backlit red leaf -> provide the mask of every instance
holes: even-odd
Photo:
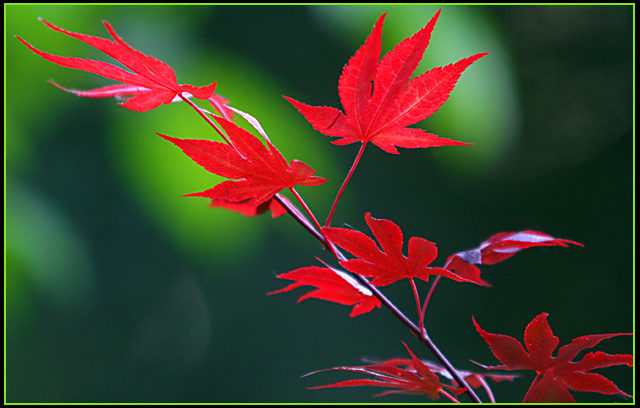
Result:
[[[480,379],[483,378],[487,378],[497,382],[504,381],[512,381],[520,375],[506,374],[480,373],[458,369],[456,370],[472,388],[478,388],[482,386]],[[393,358],[375,363],[385,365],[392,365],[411,370],[415,370],[413,359],[397,358]],[[428,360],[421,359],[420,361],[425,365],[433,372],[438,374],[454,382],[453,378],[448,370],[442,366],[438,364]]]
[[[100,98],[105,97],[131,97],[120,106],[131,110],[142,112],[154,109],[162,104],[168,104],[174,101],[181,100],[178,95],[207,100],[226,117],[230,117],[226,107],[227,100],[214,94],[216,83],[203,87],[198,87],[178,84],[174,70],[163,62],[144,54],[128,45],[115,31],[108,21],[102,21],[113,40],[72,32],[56,26],[44,20],[39,19],[50,28],[86,43],[110,56],[125,66],[129,71],[105,62],[72,57],[63,57],[47,53],[39,50],[19,37],[16,37],[32,51],[46,60],[61,66],[93,73],[125,84],[113,85],[87,91],[66,89],[54,83],[59,88],[82,97]]]
[[[344,68],[339,81],[339,94],[344,113],[332,107],[313,107],[286,97],[316,130],[326,135],[341,138],[332,142],[338,146],[359,142],[371,142],[387,152],[397,154],[397,147],[410,148],[421,148],[469,144],[435,136],[420,129],[406,127],[425,119],[434,113],[445,103],[463,71],[474,62],[488,53],[480,53],[444,67],[437,67],[411,80],[412,75],[419,64],[429,43],[434,26],[440,14],[439,10],[426,26],[411,37],[401,42],[380,61],[383,22],[387,15],[382,15],[376,23],[370,35]]]
[[[334,302],[345,305],[355,305],[349,317],[354,317],[371,311],[376,307],[381,307],[381,302],[373,293],[346,273],[330,268],[316,267],[310,267],[300,268],[293,271],[281,274],[277,276],[278,278],[292,280],[296,282],[282,289],[269,293],[269,295],[279,293],[287,292],[299,287],[306,285],[316,287],[316,289],[300,297],[297,302],[310,298],[314,298]]]
[[[594,369],[625,364],[631,367],[634,359],[631,355],[610,355],[600,352],[588,353],[578,362],[571,361],[580,351],[594,347],[602,340],[623,335],[632,335],[632,333],[622,333],[582,336],[573,340],[570,344],[560,348],[557,357],[551,356],[560,341],[552,332],[547,320],[548,313],[542,313],[533,319],[526,328],[524,338],[526,346],[526,351],[520,342],[509,336],[489,333],[481,329],[477,322],[473,319],[476,329],[488,344],[493,354],[503,365],[499,366],[483,367],[489,369],[516,370],[532,370],[542,377],[539,381],[533,383],[525,402],[576,402],[568,390],[609,394],[620,394],[630,398],[631,396],[618,389],[615,384],[601,375],[587,372]]]
[[[437,267],[427,267],[437,258],[437,249],[434,243],[418,237],[409,238],[408,258],[402,254],[403,236],[399,227],[390,220],[373,218],[370,213],[366,213],[365,219],[381,247],[382,251],[378,248],[373,240],[366,235],[358,231],[341,228],[323,228],[322,232],[329,241],[349,252],[358,258],[340,262],[343,267],[351,272],[364,276],[374,278],[371,283],[376,286],[385,286],[405,278],[418,278],[428,282],[429,275],[440,275],[458,281],[467,281],[445,269]]]
[[[223,118],[215,118],[227,135],[230,144],[206,140],[180,139],[158,134],[182,149],[185,154],[207,170],[220,176],[236,180],[225,181],[212,188],[202,192],[186,195],[203,197],[235,203],[241,202],[251,206],[257,206],[270,200],[276,193],[286,188],[292,188],[296,185],[316,186],[328,180],[314,176],[315,172],[305,163],[295,160],[288,163],[276,148],[267,140],[268,149],[252,134]]]
[[[512,381],[521,375],[513,374],[507,374],[481,373],[456,369],[457,373],[462,377],[471,388],[478,388],[483,387],[492,402],[495,402],[492,390],[486,380],[488,379],[495,382],[508,381]],[[428,360],[419,360],[433,372],[450,381],[450,385],[455,386],[460,385],[453,378],[450,372],[445,368],[439,364]],[[416,371],[413,359],[394,358],[383,361],[375,362],[376,364],[397,366],[412,371]]]
[[[347,371],[371,375],[378,379],[354,379],[327,385],[312,387],[308,389],[335,388],[361,386],[375,386],[392,388],[396,388],[376,395],[374,396],[382,396],[395,393],[404,394],[426,395],[433,400],[438,399],[440,395],[444,395],[451,399],[453,398],[446,392],[448,391],[456,396],[465,391],[467,388],[457,388],[447,385],[443,385],[440,381],[437,375],[432,372],[427,365],[417,358],[405,344],[407,351],[411,354],[413,369],[411,370],[404,369],[393,365],[387,365],[383,364],[349,367],[335,367],[317,371],[305,375],[313,374],[325,371]]]
[[[555,238],[545,233],[528,230],[523,231],[506,233],[498,233],[481,243],[479,247],[469,250],[457,253],[449,257],[444,268],[455,271],[457,275],[475,282],[482,285],[491,286],[480,278],[480,269],[474,265],[484,264],[488,265],[500,262],[513,256],[523,249],[540,246],[559,246],[566,247],[571,244],[583,247],[581,243],[565,239]]]

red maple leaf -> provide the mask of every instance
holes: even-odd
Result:
[[[382,396],[390,394],[408,394],[425,395],[434,400],[439,398],[441,394],[455,401],[457,400],[446,392],[449,391],[456,396],[466,391],[466,388],[457,388],[447,385],[441,383],[438,376],[431,371],[428,366],[415,356],[409,348],[403,343],[412,357],[413,370],[408,370],[392,365],[380,364],[363,366],[347,367],[335,367],[317,371],[304,375],[306,376],[325,371],[331,371],[338,370],[356,372],[371,375],[378,379],[354,379],[326,385],[313,387],[308,389],[337,388],[343,387],[372,386],[396,388],[399,390],[390,390],[374,396]]]
[[[343,145],[359,142],[371,142],[387,152],[397,154],[396,147],[411,148],[424,148],[451,145],[464,145],[469,144],[439,137],[419,129],[406,127],[425,119],[437,111],[446,101],[463,71],[474,62],[488,53],[480,53],[443,67],[438,67],[409,80],[419,64],[430,41],[431,33],[440,14],[439,10],[426,26],[411,37],[401,42],[380,61],[383,22],[386,14],[380,17],[368,38],[344,68],[339,81],[339,96],[345,113],[332,107],[313,107],[286,97],[316,130],[326,135],[342,138],[331,143]]]
[[[403,236],[400,228],[390,220],[373,218],[370,213],[366,213],[365,218],[367,224],[372,231],[382,249],[378,249],[374,241],[366,235],[358,231],[343,228],[325,227],[321,231],[329,241],[349,252],[358,258],[339,262],[343,267],[351,272],[364,276],[374,278],[371,283],[376,286],[385,286],[404,278],[410,279],[417,278],[427,281],[430,275],[440,275],[458,281],[468,281],[445,269],[427,266],[437,258],[437,248],[434,243],[419,237],[413,237],[409,239],[408,250],[408,258],[402,254]]]
[[[512,381],[520,375],[514,374],[504,374],[482,373],[457,369],[456,371],[463,377],[470,387],[477,388],[483,386],[483,379],[490,379],[496,382],[507,381]],[[447,369],[439,364],[428,360],[421,359],[420,361],[432,371],[452,381],[456,386],[457,384]],[[399,366],[400,367],[404,367],[409,370],[416,370],[412,359],[394,358],[375,363],[379,364]]]
[[[504,233],[498,233],[481,243],[479,247],[469,250],[457,253],[448,258],[444,268],[455,271],[457,275],[475,282],[482,285],[492,286],[480,278],[480,269],[475,266],[477,264],[483,264],[488,265],[500,262],[513,256],[523,249],[540,246],[558,246],[566,247],[571,244],[583,247],[581,243],[565,239],[555,238],[547,234],[540,232],[527,230],[525,231]]]
[[[180,139],[158,134],[182,149],[185,154],[207,170],[222,177],[241,180],[235,181],[225,181],[206,191],[185,195],[204,197],[236,203],[240,202],[252,206],[257,206],[268,201],[277,193],[285,188],[292,188],[296,185],[316,186],[326,182],[324,178],[313,176],[316,172],[302,161],[292,160],[290,165],[268,139],[266,148],[255,136],[224,118],[216,117],[217,121],[226,133],[229,144],[207,140]]]
[[[368,289],[360,284],[353,278],[344,272],[331,268],[326,268],[313,266],[298,269],[277,276],[278,278],[296,281],[285,288],[275,291],[269,293],[269,295],[279,293],[287,292],[299,287],[306,285],[318,288],[300,297],[297,302],[310,298],[314,298],[334,302],[345,305],[355,305],[349,317],[354,317],[371,311],[376,307],[381,308],[381,301]]]
[[[457,369],[457,373],[464,379],[469,387],[474,388],[483,387],[487,393],[491,402],[496,403],[490,387],[486,380],[489,379],[496,382],[511,381],[520,376],[516,374],[505,374],[481,373]],[[455,386],[459,385],[453,378],[450,372],[444,367],[438,364],[428,360],[421,359],[420,361],[425,365],[433,372],[450,381],[450,385]],[[416,372],[415,365],[413,359],[393,358],[383,361],[376,362],[374,361],[367,361],[378,364],[395,366]]]
[[[19,37],[16,37],[32,51],[43,58],[60,66],[94,73],[106,78],[125,83],[86,91],[66,89],[52,82],[56,86],[64,90],[83,97],[116,97],[133,96],[120,106],[135,111],[143,112],[157,108],[161,104],[168,104],[174,101],[182,100],[178,95],[200,99],[206,99],[226,117],[230,117],[230,112],[226,107],[227,100],[213,93],[216,84],[200,87],[178,84],[174,70],[163,62],[144,54],[128,45],[115,31],[108,21],[102,21],[113,40],[71,32],[56,26],[40,18],[45,25],[52,29],[77,39],[103,52],[129,68],[132,72],[105,62],[73,57],[63,57],[40,51]]]
[[[559,343],[558,337],[554,336],[547,321],[548,313],[541,313],[532,320],[525,330],[524,339],[527,348],[526,352],[521,343],[510,336],[489,333],[481,329],[474,318],[473,322],[477,330],[488,344],[493,354],[504,365],[491,367],[481,366],[487,369],[516,370],[532,370],[538,373],[523,402],[549,403],[554,402],[575,403],[575,400],[568,390],[591,392],[606,394],[621,394],[627,397],[632,397],[618,389],[615,384],[603,376],[589,371],[599,368],[625,364],[631,367],[634,359],[631,355],[610,355],[599,351],[586,354],[579,362],[570,361],[581,351],[594,347],[602,340],[623,335],[632,335],[632,333],[620,333],[582,336],[575,339],[569,344],[560,348],[556,357],[552,357],[552,353]]]

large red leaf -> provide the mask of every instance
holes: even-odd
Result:
[[[439,398],[441,394],[453,399],[446,391],[453,393],[455,397],[466,390],[466,388],[457,388],[447,385],[442,384],[438,376],[431,371],[428,366],[415,356],[409,348],[403,343],[407,349],[411,356],[413,369],[404,369],[393,365],[383,364],[349,367],[335,367],[317,371],[307,374],[309,375],[325,371],[330,371],[339,370],[367,374],[377,378],[378,379],[357,379],[342,381],[337,383],[313,387],[308,389],[335,388],[361,386],[374,386],[394,388],[396,390],[391,390],[375,395],[382,396],[395,393],[406,394],[426,395],[430,398],[435,400]]]
[[[110,56],[132,71],[126,70],[105,62],[79,58],[59,56],[40,51],[19,37],[16,37],[32,51],[43,58],[60,66],[95,73],[103,77],[125,83],[120,85],[113,85],[87,91],[66,89],[54,83],[59,88],[83,97],[132,97],[120,105],[130,110],[142,112],[154,109],[162,104],[168,104],[174,101],[181,100],[178,95],[200,99],[206,99],[227,118],[230,113],[226,108],[226,99],[214,94],[216,83],[203,87],[198,87],[178,84],[174,70],[163,62],[144,54],[128,45],[115,31],[107,21],[102,21],[113,40],[106,39],[72,32],[56,26],[44,20],[39,19],[50,28],[86,43]]]
[[[326,135],[341,138],[332,142],[338,145],[371,142],[389,153],[398,154],[396,147],[411,148],[421,148],[469,144],[435,136],[420,129],[406,127],[425,119],[437,111],[448,98],[463,71],[474,62],[489,53],[480,53],[443,67],[437,67],[417,77],[410,79],[421,60],[430,40],[432,31],[440,14],[439,10],[426,26],[411,37],[401,42],[380,61],[383,22],[386,15],[382,15],[376,23],[371,34],[344,68],[339,81],[339,94],[344,113],[332,107],[313,107],[286,97],[316,130]]]
[[[491,285],[480,278],[480,269],[474,265],[484,264],[488,265],[500,262],[513,256],[523,249],[540,246],[559,246],[566,247],[571,244],[583,247],[583,245],[575,241],[553,237],[545,233],[528,230],[523,231],[506,233],[498,233],[481,243],[479,247],[469,250],[457,253],[448,258],[444,268],[455,271],[457,275],[475,282],[482,285],[489,286]]]
[[[371,283],[376,286],[385,286],[405,278],[418,278],[428,282],[429,275],[440,275],[458,281],[468,281],[445,269],[437,267],[427,267],[437,258],[437,249],[434,243],[419,237],[410,238],[408,247],[408,258],[402,254],[403,236],[399,227],[390,220],[373,218],[370,213],[366,213],[365,219],[381,247],[382,251],[378,248],[373,240],[361,232],[344,228],[324,227],[322,232],[329,241],[349,252],[358,258],[340,262],[345,269],[360,275],[374,278]]]
[[[314,298],[334,302],[345,305],[355,305],[349,317],[354,317],[371,311],[376,307],[381,307],[381,302],[370,290],[358,283],[355,279],[343,272],[331,268],[315,267],[311,267],[300,268],[293,271],[281,274],[276,277],[296,281],[285,288],[271,292],[268,295],[286,292],[305,285],[318,288],[300,297],[297,302],[310,298]]]
[[[542,377],[539,381],[535,381],[527,394],[526,402],[550,403],[555,402],[576,402],[568,390],[603,393],[604,394],[620,394],[628,397],[632,397],[618,389],[615,384],[601,375],[589,371],[599,368],[625,364],[631,367],[634,359],[631,355],[609,355],[602,352],[588,353],[578,362],[570,361],[581,351],[594,347],[602,340],[623,335],[632,335],[632,333],[620,333],[582,336],[575,339],[569,344],[561,347],[556,357],[552,357],[552,353],[559,343],[559,339],[554,335],[547,321],[548,313],[542,313],[534,318],[525,330],[524,338],[526,346],[526,351],[520,342],[509,336],[489,333],[481,329],[477,322],[473,319],[476,329],[488,344],[493,354],[504,365],[491,367],[481,366],[488,369],[517,370],[532,370]]]
[[[275,147],[267,140],[268,149],[255,136],[224,118],[215,118],[226,133],[230,144],[205,140],[179,139],[160,134],[159,135],[182,149],[185,154],[207,170],[222,177],[240,180],[234,181],[225,181],[212,188],[202,192],[186,195],[204,197],[235,203],[242,202],[251,206],[257,206],[268,201],[277,193],[283,189],[300,185],[315,186],[324,183],[327,179],[316,177],[313,169],[301,161],[293,160],[289,164]]]

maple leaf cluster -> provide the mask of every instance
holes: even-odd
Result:
[[[288,163],[267,138],[268,149],[254,136],[225,118],[214,117],[226,133],[226,144],[205,140],[178,139],[163,135],[159,135],[180,147],[189,157],[212,173],[238,181],[226,181],[213,188],[200,193],[189,194],[213,199],[213,205],[232,209],[246,215],[256,215],[265,211],[260,206],[269,201],[280,190],[298,185],[315,186],[324,183],[326,179],[312,176],[315,172],[305,163],[295,160]],[[131,110],[142,112],[154,109],[161,105],[191,98],[208,100],[224,117],[231,118],[232,114],[225,98],[214,94],[216,83],[203,87],[178,84],[174,70],[163,62],[134,49],[118,36],[109,22],[103,22],[113,40],[75,33],[58,27],[42,19],[49,28],[80,40],[112,57],[132,71],[126,70],[105,62],[71,57],[62,57],[40,51],[21,38],[16,37],[36,54],[49,61],[65,67],[91,72],[124,83],[86,91],[66,89],[54,83],[57,87],[82,97],[116,97],[133,96],[120,106]],[[274,217],[284,214],[282,207],[278,203],[269,203]]]
[[[437,67],[411,79],[429,44],[432,32],[440,15],[439,10],[423,29],[401,42],[380,60],[384,13],[376,22],[370,35],[345,66],[339,79],[338,90],[344,112],[332,107],[308,105],[285,97],[318,132],[338,139],[331,142],[339,146],[361,142],[360,151],[337,196],[324,226],[320,224],[296,190],[295,186],[319,186],[327,181],[305,163],[297,160],[287,161],[271,142],[257,120],[250,115],[230,106],[227,99],[214,93],[216,83],[201,87],[179,84],[170,66],[131,47],[119,36],[108,22],[103,22],[112,40],[71,32],[41,19],[47,27],[83,42],[112,57],[128,69],[104,62],[72,57],[62,57],[39,50],[21,38],[16,37],[32,51],[44,59],[64,67],[90,72],[122,83],[89,90],[67,89],[53,82],[59,88],[82,97],[127,99],[120,106],[133,111],[145,112],[166,104],[183,101],[195,109],[222,138],[224,142],[178,138],[157,134],[177,146],[191,159],[208,171],[228,179],[207,190],[185,195],[209,198],[211,206],[233,210],[247,216],[255,216],[270,211],[273,218],[288,213],[312,233],[333,255],[345,271],[328,265],[304,267],[280,274],[278,278],[294,282],[269,294],[285,293],[307,285],[314,290],[301,296],[298,301],[313,298],[353,307],[350,317],[360,316],[384,305],[408,325],[413,334],[435,350],[423,324],[430,297],[441,278],[487,286],[477,265],[489,265],[504,261],[527,247],[583,245],[577,242],[530,230],[494,234],[476,248],[450,255],[442,267],[431,266],[438,254],[436,244],[418,236],[408,239],[407,255],[403,254],[404,239],[401,228],[391,220],[374,218],[367,212],[364,219],[376,240],[354,229],[330,227],[330,221],[340,197],[369,142],[392,154],[398,154],[397,148],[424,148],[467,144],[408,127],[429,117],[445,103],[461,75],[469,66],[488,53],[479,53],[443,67]],[[527,350],[513,337],[485,332],[473,318],[475,327],[502,365],[484,368],[491,370],[534,370],[537,375],[523,402],[576,402],[569,390],[616,394],[631,398],[606,378],[589,370],[616,365],[632,365],[632,355],[609,355],[602,352],[587,353],[578,363],[572,361],[580,351],[594,347],[603,340],[632,333],[621,333],[583,336],[560,348],[556,357],[551,355],[559,342],[547,324],[547,313],[541,313],[527,326],[524,337]],[[352,379],[311,389],[359,386],[375,386],[393,388],[378,395],[397,393],[426,395],[433,400],[443,396],[455,402],[461,393],[468,392],[474,401],[481,402],[472,389],[484,387],[491,400],[495,402],[486,380],[512,380],[518,375],[468,372],[454,369],[443,356],[438,356],[443,365],[421,360],[405,345],[412,359],[392,359],[366,366],[329,368],[311,373],[334,370],[368,374],[376,379]],[[415,326],[376,289],[404,279],[410,281],[418,311],[419,326]],[[262,137],[263,141],[233,122],[234,112],[246,119]],[[434,276],[429,294],[422,304],[415,280],[429,282],[429,276]],[[195,105],[190,98],[207,100],[221,117]],[[286,189],[292,193],[307,215],[279,193]],[[352,259],[345,258],[340,249],[352,255]],[[440,377],[445,378],[450,384],[443,384]]]
[[[449,278],[457,282],[467,282],[485,286],[491,286],[480,277],[480,271],[475,264],[495,264],[511,257],[523,249],[541,246],[567,246],[568,243],[580,246],[584,245],[574,241],[553,237],[547,234],[533,231],[526,231],[496,234],[483,242],[478,248],[457,253],[449,257],[444,267],[432,267],[428,266],[437,258],[437,247],[431,242],[419,237],[409,238],[408,257],[402,254],[403,240],[402,232],[398,225],[389,220],[373,218],[370,213],[366,213],[365,220],[383,250],[379,249],[375,242],[364,233],[350,229],[329,227],[321,230],[329,241],[354,255],[356,259],[343,260],[339,264],[353,274],[374,278],[370,283],[375,286],[385,286],[400,280],[417,278],[427,282],[432,275]],[[339,291],[329,283],[311,276],[319,269],[323,269],[325,275],[345,274],[333,268],[325,269],[313,266],[314,270],[304,268],[293,273],[279,274],[278,278],[296,280],[297,283],[286,287],[287,291],[306,285],[323,289],[324,297],[304,295],[299,301],[309,298],[317,298],[347,305],[346,299],[351,299],[352,295],[342,298]],[[360,290],[358,295],[365,304],[369,304],[365,297],[370,295]],[[373,306],[351,314],[352,317],[371,311]],[[271,293],[281,293],[285,289]],[[340,280],[339,276],[331,279]]]
[[[474,317],[473,322],[476,329],[488,344],[493,354],[504,365],[498,366],[480,366],[489,370],[532,370],[538,373],[524,398],[523,403],[576,403],[575,399],[568,390],[609,394],[619,394],[632,399],[632,396],[622,391],[612,382],[600,374],[588,372],[595,369],[619,365],[633,366],[633,356],[625,354],[611,355],[601,352],[588,353],[578,362],[571,361],[582,351],[594,347],[603,340],[633,333],[620,333],[582,336],[575,339],[570,343],[560,348],[556,357],[551,355],[560,341],[553,333],[547,321],[548,313],[542,313],[534,318],[526,328],[524,340],[527,347],[527,352],[520,342],[509,336],[489,333],[481,329]],[[312,372],[306,375],[327,371],[346,371],[371,375],[378,379],[351,379],[321,386],[310,387],[310,389],[335,388],[359,386],[372,386],[394,388],[374,396],[382,396],[395,393],[412,394],[423,394],[435,400],[442,395],[455,401],[454,397],[466,390],[453,381],[451,385],[443,385],[436,373],[448,380],[452,380],[447,370],[435,363],[418,359],[405,343],[411,359],[390,359],[373,365],[349,367],[336,367]],[[483,386],[494,403],[493,396],[485,379],[496,381],[512,381],[519,375],[480,373],[458,370],[470,387],[477,388]]]

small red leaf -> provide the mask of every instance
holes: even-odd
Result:
[[[355,305],[349,317],[354,317],[371,311],[376,307],[381,308],[381,302],[372,292],[345,273],[331,268],[314,267],[297,268],[296,270],[278,275],[277,278],[297,281],[284,288],[270,293],[268,295],[279,293],[287,292],[299,287],[306,285],[318,288],[300,297],[297,302],[310,298],[314,298],[334,302],[345,305]]]
[[[540,246],[559,246],[566,247],[571,244],[583,247],[581,243],[565,239],[555,238],[547,234],[540,232],[527,230],[525,231],[504,233],[498,233],[481,243],[479,247],[469,250],[457,253],[449,257],[445,265],[446,269],[452,270],[459,276],[473,281],[481,285],[490,286],[487,282],[483,281],[480,277],[480,269],[473,265],[480,264],[485,264],[489,265],[501,262],[513,256],[523,249]]]
[[[86,91],[66,89],[54,83],[59,88],[82,97],[98,98],[109,97],[132,97],[120,105],[130,110],[142,112],[154,109],[161,105],[181,100],[178,95],[207,100],[226,117],[230,117],[226,107],[227,100],[214,94],[216,83],[203,87],[198,87],[178,84],[174,70],[163,62],[144,54],[128,45],[115,31],[107,21],[103,22],[113,40],[72,32],[61,28],[41,19],[43,23],[52,29],[79,40],[105,53],[121,63],[131,71],[126,70],[105,62],[72,57],[63,57],[47,53],[39,50],[19,37],[16,37],[32,51],[46,60],[61,66],[93,73],[117,81],[122,82],[126,85],[114,85]]]
[[[396,224],[389,220],[373,218],[369,212],[364,218],[381,246],[382,251],[378,248],[373,240],[361,232],[342,228],[323,228],[322,232],[329,241],[349,252],[358,258],[340,262],[342,266],[351,272],[364,276],[374,278],[371,283],[376,286],[385,286],[405,278],[418,278],[428,282],[429,275],[440,275],[458,281],[468,281],[443,268],[427,266],[437,258],[437,249],[434,243],[418,237],[412,237],[409,241],[408,258],[402,254],[403,240],[402,232]]]

